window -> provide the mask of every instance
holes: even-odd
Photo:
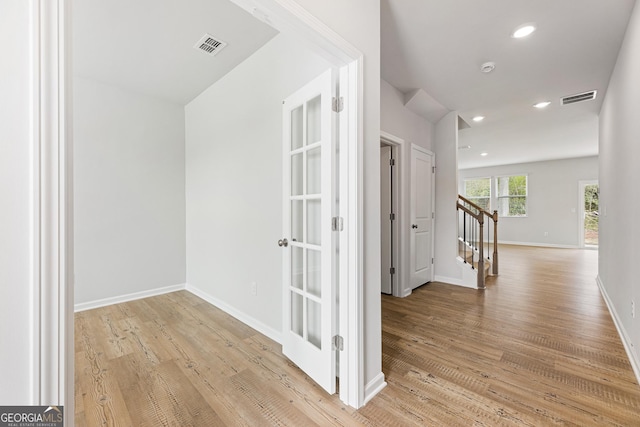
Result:
[[[500,217],[523,217],[527,215],[527,175],[515,175],[513,176],[506,176],[496,177],[497,197],[497,209]]]
[[[465,197],[481,207],[483,209],[490,212],[491,200],[491,178],[478,178],[474,179],[468,179],[464,181],[464,187]]]

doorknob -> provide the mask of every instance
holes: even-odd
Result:
[[[283,247],[287,247],[288,245],[288,240],[285,238],[283,239],[278,240],[278,246]]]
[[[417,229],[418,227],[418,225],[414,224],[411,225],[412,229]]]

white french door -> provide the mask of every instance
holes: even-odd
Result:
[[[283,237],[278,243],[283,249],[284,304],[283,309],[283,353],[328,392],[334,394],[336,387],[336,358],[333,341],[336,330],[335,320],[336,302],[334,279],[336,246],[337,241],[332,230],[332,217],[336,208],[334,188],[335,124],[332,102],[336,89],[336,74],[334,70],[329,70],[287,98],[283,104]]]

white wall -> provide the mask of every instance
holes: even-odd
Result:
[[[435,280],[458,285],[464,285],[465,276],[461,267],[456,260],[458,255],[457,242],[457,231],[458,225],[455,207],[458,187],[457,183],[458,167],[457,161],[458,149],[458,113],[454,111],[444,116],[435,126],[434,148],[436,156],[436,175],[435,214],[434,235],[435,239],[434,258],[434,266]]]
[[[30,151],[31,146],[30,131],[31,104],[30,83],[30,51],[26,46],[30,36],[29,3],[23,0],[3,0],[0,4],[0,53],[2,57],[0,68],[0,114],[2,120],[0,127],[0,198],[2,206],[0,210],[0,289],[0,341],[2,345],[0,352],[0,405],[34,405],[32,386],[32,350],[31,345],[33,338],[31,320],[34,306],[31,275],[31,204],[32,196],[31,185],[32,169]]]
[[[432,144],[434,128],[432,123],[405,107],[404,102],[404,94],[396,88],[383,79],[381,79],[380,84],[380,112],[381,130],[383,131],[432,151]]]
[[[364,77],[364,202],[364,225],[363,229],[364,239],[364,349],[365,367],[364,371],[365,383],[375,388],[375,382],[382,380],[381,369],[382,365],[380,275],[380,176],[379,161],[380,114],[380,0],[294,0],[299,4],[353,45],[364,55],[363,73]]]
[[[639,250],[640,230],[637,213],[640,209],[640,200],[638,196],[638,161],[640,157],[640,121],[637,116],[640,110],[640,7],[637,3],[628,25],[627,31],[600,113],[600,142],[599,147],[600,181],[600,229],[599,280],[632,359],[637,377],[640,382],[640,305],[640,284],[637,267]],[[636,307],[635,319],[631,314],[631,301],[635,301]]]
[[[459,170],[459,193],[464,195],[464,178],[493,177],[507,175],[528,175],[528,197],[527,216],[515,218],[498,218],[499,241],[505,243],[509,242],[545,246],[579,247],[579,219],[578,180],[598,180],[598,157],[586,157],[582,158],[526,163],[482,168]],[[548,236],[543,236],[546,231]]]
[[[282,100],[330,67],[326,61],[285,36],[279,35],[186,106],[187,224],[187,283],[244,315],[279,335],[282,322],[282,249],[276,245],[282,236]],[[257,296],[251,296],[250,287],[252,282],[257,282]]]
[[[74,79],[75,236],[75,303],[82,304],[185,283],[185,170],[184,147],[184,110],[182,106],[78,77]]]

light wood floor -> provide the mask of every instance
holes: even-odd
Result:
[[[383,370],[389,385],[366,406],[357,412],[341,404],[337,396],[328,396],[280,354],[280,346],[186,291],[106,307],[76,314],[76,426],[184,426],[263,425],[478,426],[522,425],[640,426],[640,391],[611,318],[595,284],[597,253],[593,251],[515,247],[502,247],[500,277],[489,279],[485,292],[436,283],[426,284],[404,300],[383,296]]]

